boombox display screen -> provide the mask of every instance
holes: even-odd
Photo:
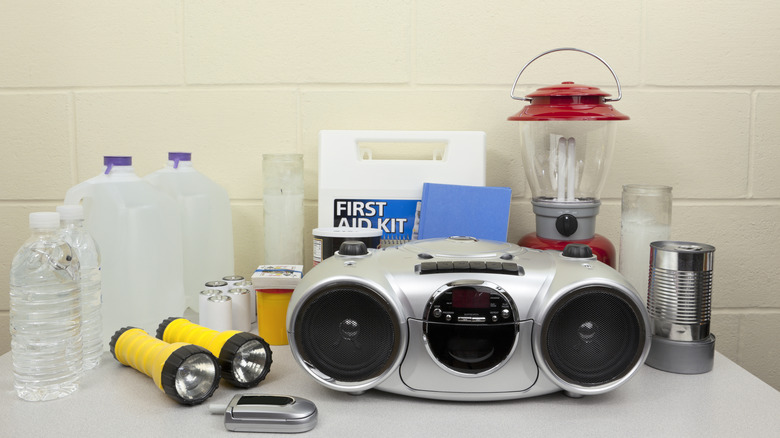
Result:
[[[373,388],[418,397],[451,400],[497,400],[527,397],[561,391],[575,397],[598,394],[613,390],[631,378],[645,361],[650,345],[649,318],[637,294],[617,271],[591,257],[587,248],[573,247],[562,252],[533,250],[508,243],[456,237],[418,241],[378,250],[368,250],[358,242],[346,243],[340,252],[316,266],[303,279],[291,297],[287,318],[288,336],[294,359],[318,382],[331,389],[358,394]]]
[[[454,308],[465,309],[471,308],[474,309],[485,309],[490,307],[490,294],[487,292],[483,292],[471,287],[459,287],[452,290],[452,304]]]

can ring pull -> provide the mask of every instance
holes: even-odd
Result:
[[[521,70],[516,77],[510,92],[510,97],[515,100],[531,101],[531,98],[515,96],[514,92],[520,77],[526,68],[533,62],[543,56],[554,52],[563,51],[574,51],[584,53],[597,59],[609,69],[617,85],[618,93],[618,97],[613,99],[609,98],[604,99],[605,102],[612,102],[621,100],[622,94],[621,86],[618,77],[614,71],[604,59],[588,51],[580,49],[568,47],[558,48],[546,51],[538,55],[529,61]]]

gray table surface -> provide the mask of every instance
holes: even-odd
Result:
[[[662,372],[645,366],[626,384],[609,393],[573,400],[560,393],[539,397],[499,402],[446,402],[412,398],[371,390],[359,397],[327,389],[314,381],[294,362],[288,346],[275,346],[273,350],[273,364],[265,381],[252,390],[240,390],[223,383],[210,400],[192,408],[177,404],[156,387],[151,378],[118,363],[109,353],[105,353],[101,365],[84,376],[81,389],[66,398],[45,402],[26,402],[18,399],[13,388],[11,353],[0,356],[0,437],[63,436],[212,437],[238,435],[224,430],[223,417],[209,414],[209,403],[226,403],[237,393],[255,392],[297,395],[314,401],[318,406],[319,420],[315,429],[299,436],[314,437],[354,437],[425,436],[435,437],[488,436],[591,436],[750,437],[763,436],[780,437],[780,393],[717,352],[713,372],[700,375],[678,375]]]

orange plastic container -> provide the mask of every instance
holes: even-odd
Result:
[[[286,319],[287,309],[293,289],[256,289],[257,299],[258,331],[260,336],[271,345],[284,345],[288,344],[286,328]]]
[[[261,265],[252,276],[252,283],[256,293],[257,303],[258,335],[271,345],[287,345],[288,341],[286,329],[286,321],[287,309],[292,293],[302,277],[303,265]]]

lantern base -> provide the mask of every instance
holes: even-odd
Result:
[[[589,239],[595,234],[596,220],[601,202],[596,199],[579,199],[573,202],[563,202],[550,199],[536,198],[531,201],[536,219],[536,231],[540,238],[551,240],[560,240],[579,241]]]
[[[556,240],[541,238],[535,233],[529,233],[521,238],[518,242],[518,245],[529,248],[545,250],[551,249],[561,251],[569,244],[574,243],[585,244],[591,247],[594,254],[598,260],[614,268],[616,261],[616,253],[614,245],[605,237],[596,233],[592,238],[580,240]]]

